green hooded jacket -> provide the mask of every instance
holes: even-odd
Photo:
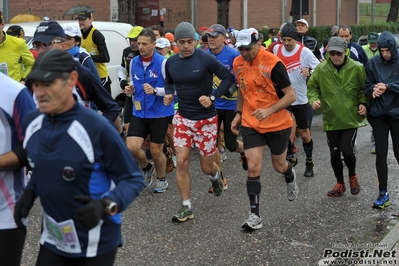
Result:
[[[365,81],[365,70],[363,65],[351,59],[347,55],[346,62],[338,72],[328,57],[315,68],[308,82],[308,90],[307,95],[311,106],[315,100],[320,100],[323,119],[324,130],[327,131],[339,130],[362,127],[368,124],[365,115],[358,115],[358,109],[360,104],[367,106],[367,100],[363,93]]]

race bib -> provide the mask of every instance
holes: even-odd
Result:
[[[7,63],[4,62],[0,62],[0,72],[8,76],[8,70]]]
[[[75,227],[72,219],[67,220],[59,223],[45,213],[44,212],[43,219],[43,231],[41,236],[40,243],[43,244],[46,242],[50,244],[55,246],[59,250],[68,253],[82,253],[81,248]]]
[[[141,111],[141,105],[140,101],[134,101],[135,107],[135,109],[139,111],[140,109]]]

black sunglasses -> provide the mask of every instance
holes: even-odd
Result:
[[[342,56],[343,53],[342,52],[338,52],[330,51],[329,54],[331,56]]]

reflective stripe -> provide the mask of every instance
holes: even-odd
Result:
[[[86,257],[93,257],[97,256],[98,246],[100,240],[101,232],[101,227],[103,223],[103,220],[100,220],[99,224],[88,232],[88,244],[86,252]]]
[[[72,123],[68,129],[68,133],[75,141],[81,148],[83,152],[84,152],[90,163],[94,163],[94,151],[92,143],[90,138],[87,132],[83,126],[82,124],[75,120]]]

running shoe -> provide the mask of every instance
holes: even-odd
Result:
[[[246,231],[251,231],[262,228],[262,220],[260,217],[253,213],[250,213],[250,215],[248,219],[243,223],[242,228],[243,229]]]
[[[295,153],[292,154],[287,156],[286,159],[288,161],[291,163],[292,167],[295,167],[297,165],[298,161],[297,157]]]
[[[371,151],[371,154],[376,154],[376,152],[375,143],[373,143]]]
[[[373,206],[374,208],[378,208],[383,209],[384,207],[388,207],[390,205],[388,192],[384,191],[380,191],[379,196],[375,202],[374,202]]]
[[[224,191],[228,189],[228,186],[226,177],[225,177],[222,179],[223,183],[223,189]],[[208,190],[208,193],[213,193],[213,189],[211,185]]]
[[[177,222],[184,222],[188,219],[193,219],[194,217],[193,213],[192,212],[191,208],[190,208],[186,205],[182,205],[181,209],[179,211],[176,215],[173,216],[172,221]]]
[[[314,165],[313,161],[307,160],[306,161],[306,169],[304,173],[304,176],[307,177],[313,177],[314,175],[314,170],[313,172]]]
[[[296,182],[296,175],[294,169],[292,169],[292,173],[294,177],[293,181],[289,183],[287,183],[287,197],[289,201],[292,201],[296,199],[298,195],[299,189]]]
[[[168,183],[165,178],[161,179],[157,179],[156,185],[153,191],[155,193],[161,193],[165,192],[168,188]]]
[[[218,197],[222,194],[224,186],[223,182],[221,178],[220,168],[218,167],[217,166],[218,176],[216,180],[211,180],[212,186],[213,194]]]
[[[152,183],[152,175],[155,169],[154,164],[153,162],[149,163],[151,164],[151,168],[149,170],[145,171],[143,169],[143,175],[145,186],[146,188],[150,186]]]
[[[349,177],[350,186],[351,194],[353,195],[355,195],[359,194],[360,190],[360,186],[358,182],[358,176],[356,175],[352,177]]]
[[[330,190],[327,194],[328,196],[333,197],[337,197],[342,195],[346,190],[345,182],[344,184],[338,183],[337,183],[332,190]]]

